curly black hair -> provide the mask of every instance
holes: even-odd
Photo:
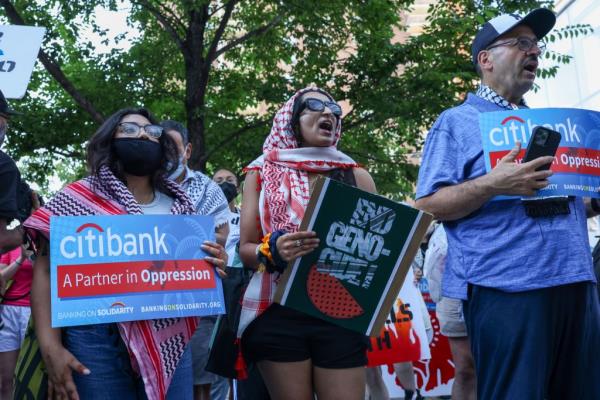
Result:
[[[107,165],[117,178],[126,183],[123,166],[112,146],[114,136],[119,124],[126,115],[139,115],[148,119],[151,124],[159,125],[158,120],[154,117],[150,111],[145,108],[125,108],[116,112],[106,119],[91,138],[87,146],[87,164],[89,173],[94,176],[98,176],[101,165]],[[174,140],[168,135],[162,134],[159,139],[163,155],[160,166],[154,173],[152,177],[153,187],[162,192],[168,192],[163,183],[166,175],[170,173],[177,167],[178,161],[178,153]]]

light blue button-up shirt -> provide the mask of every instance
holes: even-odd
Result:
[[[442,288],[443,295],[451,298],[466,299],[468,283],[512,292],[518,292],[584,281],[595,281],[587,236],[585,208],[581,197],[569,202],[570,214],[539,218],[528,217],[520,200],[489,201],[478,210],[463,218],[443,223],[448,237],[448,253]],[[427,137],[417,185],[417,198],[429,196],[445,186],[454,185],[486,174],[479,123],[479,114],[483,112],[502,111],[502,107],[469,93],[465,102],[442,113],[431,129]]]

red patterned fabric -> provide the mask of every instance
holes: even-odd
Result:
[[[128,350],[133,369],[140,374],[144,382],[146,394],[149,400],[164,400],[176,367],[197,326],[198,318],[190,317],[127,322],[118,323],[120,335]],[[142,214],[141,208],[125,185],[115,177],[107,166],[102,166],[97,177],[90,177],[68,185],[64,188],[43,207],[37,210],[24,224],[30,236],[34,237],[40,234],[49,240],[50,232],[50,216],[57,216],[138,214]],[[166,179],[165,184],[174,200],[171,210],[171,214],[194,214],[194,206],[180,186]]]
[[[299,147],[291,126],[292,112],[295,99],[307,92],[319,90],[313,86],[301,90],[291,97],[275,115],[270,133],[263,146],[263,155],[250,164],[245,170],[258,170],[262,186],[259,199],[259,208],[261,227],[263,234],[281,229],[291,233],[297,231],[310,198],[308,172],[322,173],[341,168],[346,169],[355,168],[359,166],[354,160],[336,149],[341,133],[341,121],[337,124],[333,144],[329,147]],[[244,295],[238,333],[239,338],[251,321],[267,309],[272,302],[280,274],[256,271],[253,275]]]

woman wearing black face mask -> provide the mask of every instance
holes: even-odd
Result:
[[[32,311],[41,352],[48,372],[50,397],[91,399],[98,398],[192,399],[191,353],[184,350],[197,323],[196,318],[169,319],[159,326],[152,321],[138,321],[53,329],[50,324],[49,229],[49,216],[133,214],[195,214],[194,205],[179,185],[166,179],[166,165],[176,165],[177,155],[174,143],[146,109],[123,109],[109,117],[91,138],[86,151],[90,176],[67,186],[25,222],[26,227],[37,243],[37,257],[34,264],[34,278],[32,288]],[[211,257],[205,258],[217,267],[217,272],[223,277],[228,257],[222,245],[206,241],[202,247]],[[174,342],[184,344],[176,349],[168,344]]]
[[[227,182],[222,182],[218,184],[221,188],[225,196],[228,203],[230,203],[236,198],[238,194],[236,186],[234,184]]]

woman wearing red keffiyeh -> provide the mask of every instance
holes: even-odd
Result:
[[[35,262],[31,297],[34,322],[42,356],[48,373],[48,397],[66,399],[147,398],[151,400],[176,399],[192,399],[191,353],[185,349],[196,327],[198,318],[177,318],[79,326],[61,329],[51,328],[50,311],[49,236],[50,216],[136,214],[194,214],[194,206],[180,186],[166,178],[168,165],[176,165],[178,159],[174,142],[162,129],[152,115],[145,109],[123,109],[110,116],[92,137],[87,148],[90,176],[67,186],[24,223],[29,234],[36,241],[37,255]],[[210,255],[205,259],[216,266],[218,274],[222,276],[228,258],[222,245],[206,241],[201,248]]]
[[[310,400],[316,394],[319,399],[364,399],[367,337],[277,304],[271,304],[280,274],[289,262],[314,250],[318,245],[317,233],[298,230],[316,178],[322,174],[372,192],[376,189],[370,175],[348,156],[336,149],[341,133],[341,109],[329,94],[313,86],[298,92],[288,100],[275,116],[272,129],[263,146],[263,155],[248,166],[241,220],[240,255],[245,265],[256,270],[244,295],[238,335],[242,337],[242,346],[245,359],[256,362],[273,400],[286,399]]]

